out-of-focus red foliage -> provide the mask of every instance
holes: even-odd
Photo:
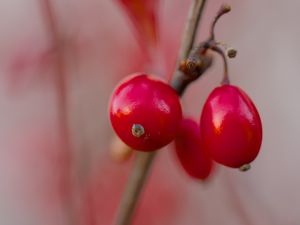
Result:
[[[151,46],[156,45],[158,33],[157,35],[157,22],[158,12],[157,8],[158,4],[158,0],[143,0],[145,1],[137,0],[118,0],[125,9],[129,16],[137,31],[137,36],[141,46]]]

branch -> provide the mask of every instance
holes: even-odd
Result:
[[[203,13],[204,8],[205,6],[206,0],[194,0],[189,13],[188,20],[186,25],[179,52],[179,54],[177,62],[177,68],[178,70],[179,63],[183,60],[187,58],[194,44],[196,35],[197,33],[199,22]]]
[[[193,47],[198,28],[199,22],[203,13],[204,8],[205,6],[206,0],[194,0],[189,13],[188,19],[183,37],[181,44],[175,72],[174,73],[171,82],[170,82],[172,87],[181,95],[182,95],[185,89],[188,84],[186,81],[188,79],[182,72],[179,67],[180,67],[181,62],[187,59]]]
[[[137,153],[135,162],[126,187],[120,204],[117,219],[114,225],[127,225],[131,224],[131,222],[137,203],[151,168],[156,152],[146,153],[142,152]]]
[[[145,183],[150,171],[151,166],[153,162],[156,152],[146,153],[141,152],[137,154],[132,173],[131,173],[118,210],[115,225],[127,225],[131,224],[132,218],[139,198]],[[188,19],[183,37],[176,68],[173,78],[171,82],[171,86],[176,90],[179,95],[182,95],[187,85],[186,80],[190,80],[179,69],[180,62],[187,58],[193,46],[197,31],[198,26],[206,1],[207,0],[194,0],[189,13]]]

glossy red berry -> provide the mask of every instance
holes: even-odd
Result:
[[[189,175],[193,178],[204,180],[210,175],[212,168],[212,160],[203,145],[198,124],[194,120],[190,119],[183,119],[181,123],[180,128],[177,135],[175,139],[175,144],[176,154],[178,158],[180,163],[185,171]]]
[[[262,123],[256,107],[246,93],[236,86],[228,85],[223,85],[213,90],[206,102],[203,109],[200,123],[201,129],[201,133],[204,143],[205,148],[208,149],[213,159],[221,164],[235,168],[243,168],[257,157],[261,146],[262,138]]]
[[[129,77],[123,81],[118,85],[113,94],[110,103],[110,117],[111,123],[116,133],[126,144],[134,149],[144,151],[151,151],[156,150],[170,143],[175,137],[178,128],[182,119],[182,112],[180,102],[178,96],[171,86],[158,79],[145,74],[138,74]]]

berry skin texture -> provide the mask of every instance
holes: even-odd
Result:
[[[181,165],[187,174],[193,178],[197,179],[204,180],[211,174],[213,162],[208,153],[205,149],[201,138],[199,126],[194,120],[186,118],[182,120],[178,133],[175,139],[175,146],[176,154],[178,158]]]
[[[205,148],[210,152],[211,156],[215,161],[228,167],[239,168],[253,161],[258,156],[262,141],[262,125],[260,117],[256,108],[251,99],[247,95],[246,93],[236,86],[228,85],[224,85],[214,89],[208,98],[203,108],[200,123],[201,129],[201,133],[204,143]]]
[[[120,83],[115,90],[111,98],[109,109],[111,123],[116,133],[124,143],[136,150],[145,151],[154,151],[168,144],[174,139],[181,121],[182,119],[182,111],[178,95],[172,87],[157,78],[144,74],[137,74],[131,76]]]

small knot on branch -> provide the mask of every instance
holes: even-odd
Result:
[[[194,48],[191,52],[188,58],[187,59],[182,61],[179,67],[180,71],[182,71],[186,77],[187,80],[192,81],[196,80],[198,78],[211,66],[212,62],[212,56],[205,51],[203,52],[205,53],[201,53],[201,50],[198,48]]]

